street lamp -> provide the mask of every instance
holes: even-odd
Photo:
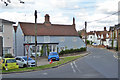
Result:
[[[34,14],[35,18],[35,65],[37,68],[37,11],[36,9]]]

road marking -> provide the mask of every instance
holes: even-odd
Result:
[[[81,72],[78,68],[74,60],[73,63],[78,71]]]
[[[73,63],[71,63],[71,67],[72,67],[74,74],[76,72],[73,66]]]
[[[49,73],[43,73],[43,75],[47,75]]]

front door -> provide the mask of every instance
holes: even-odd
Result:
[[[3,38],[4,37],[0,36],[0,56],[3,56]]]

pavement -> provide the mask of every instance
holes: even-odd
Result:
[[[60,67],[59,67],[45,70],[29,72],[19,73],[3,74],[3,80],[6,78],[118,78],[118,58],[117,60],[114,56],[114,52],[111,52],[105,49],[102,49],[89,47],[88,50],[89,52],[90,50],[90,54],[82,58],[77,59],[77,60],[70,63],[64,65]]]
[[[39,57],[37,60],[37,66],[39,66],[49,64],[47,57]]]

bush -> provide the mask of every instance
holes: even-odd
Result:
[[[73,53],[81,52],[86,51],[86,48],[81,48],[79,49],[69,49],[63,50],[59,53],[60,55]]]
[[[5,54],[5,58],[15,58],[11,55],[13,54]]]

